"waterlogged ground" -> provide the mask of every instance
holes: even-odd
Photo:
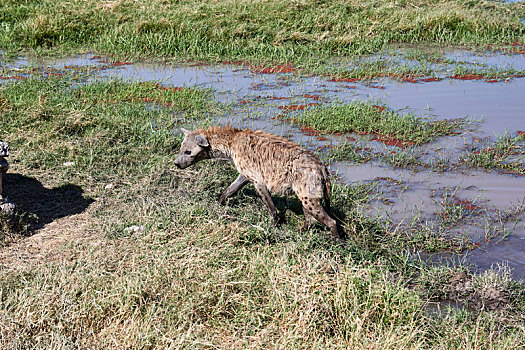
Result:
[[[525,57],[520,46],[512,53],[473,53],[468,51],[438,52],[416,52],[408,48],[396,49],[348,64],[333,64],[343,73],[320,76],[309,76],[291,66],[254,66],[241,62],[228,62],[212,66],[195,62],[174,66],[168,63],[116,62],[109,58],[87,54],[72,58],[37,61],[21,58],[3,65],[0,80],[4,83],[24,79],[33,74],[58,77],[76,71],[79,83],[95,79],[123,79],[129,81],[155,82],[164,88],[209,88],[225,109],[208,117],[208,123],[261,129],[287,137],[318,153],[324,158],[337,181],[350,185],[367,184],[368,204],[367,215],[380,217],[398,234],[414,235],[437,232],[456,242],[457,251],[444,253],[438,248],[427,247],[425,253],[414,252],[414,258],[429,259],[438,262],[449,259],[459,260],[481,269],[500,263],[509,264],[515,278],[525,279],[525,132],[523,92],[525,88]],[[409,113],[420,117],[422,121],[444,120],[459,125],[452,134],[418,145],[403,139],[372,132],[346,133],[325,133],[299,122],[302,114],[318,107],[343,105],[367,100],[379,112],[393,111],[402,115]],[[144,100],[148,108],[170,108],[152,100]],[[202,121],[180,121],[188,127],[199,125]]]

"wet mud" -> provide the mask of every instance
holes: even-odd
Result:
[[[457,255],[421,252],[427,259],[460,258],[480,269],[486,269],[497,263],[506,263],[511,267],[514,278],[525,279],[525,176],[505,172],[503,168],[486,169],[460,163],[467,152],[475,152],[477,144],[494,142],[502,135],[520,136],[525,128],[525,100],[522,95],[525,90],[525,55],[515,54],[474,53],[466,51],[456,51],[416,60],[401,50],[390,53],[366,59],[406,66],[424,65],[427,72],[417,75],[380,74],[366,79],[334,76],[305,76],[291,66],[254,67],[242,62],[228,62],[216,65],[207,65],[197,62],[174,66],[166,63],[116,62],[109,58],[88,54],[72,58],[37,61],[21,58],[0,66],[0,83],[22,80],[35,73],[47,77],[59,77],[66,71],[78,71],[84,80],[117,78],[132,81],[155,82],[164,88],[175,89],[198,87],[212,89],[218,101],[227,106],[223,115],[217,116],[216,123],[263,130],[284,136],[316,152],[327,161],[337,181],[347,185],[371,183],[369,214],[377,216],[396,229],[426,229],[451,237],[464,237],[472,242],[472,248]],[[371,101],[379,108],[387,108],[403,114],[409,112],[429,120],[447,120],[461,118],[469,122],[467,126],[453,135],[438,138],[434,141],[420,146],[414,146],[397,139],[365,134],[326,134],[294,123],[294,116],[310,108],[317,108],[336,103],[346,103],[361,100]],[[326,158],[329,151],[344,143],[349,143],[373,155],[359,163]],[[513,160],[517,167],[525,168],[524,157],[518,153]],[[415,161],[403,163],[399,158],[408,156]],[[518,138],[515,147],[523,147]],[[466,73],[460,75],[458,66]],[[391,156],[392,162],[384,161]]]

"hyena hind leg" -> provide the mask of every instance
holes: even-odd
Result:
[[[255,186],[256,190],[266,205],[274,221],[274,225],[278,226],[279,220],[277,209],[276,209],[272,199],[269,191],[265,184],[258,183],[254,183],[254,188]]]

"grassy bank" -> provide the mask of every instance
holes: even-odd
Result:
[[[221,191],[237,176],[230,166],[209,161],[180,172],[172,164],[182,138],[173,132],[185,121],[210,122],[207,118],[228,108],[217,104],[209,92],[195,89],[165,89],[155,84],[126,83],[119,81],[77,83],[74,74],[41,78],[37,76],[0,85],[2,137],[10,141],[12,167],[5,180],[5,194],[29,215],[21,219],[33,228],[28,232],[0,232],[3,246],[0,250],[0,348],[165,348],[170,347],[353,348],[401,349],[414,348],[518,348],[523,345],[523,287],[503,269],[474,276],[462,267],[433,267],[409,259],[412,250],[452,249],[446,237],[429,232],[414,238],[402,230],[390,230],[377,220],[364,214],[369,192],[366,186],[334,186],[332,200],[334,210],[343,220],[350,239],[343,245],[334,244],[322,227],[303,233],[298,231],[304,218],[297,199],[275,198],[279,210],[287,209],[283,226],[275,227],[252,186],[248,186],[223,207],[216,203]],[[434,312],[429,303],[441,300],[459,300],[474,308]]]
[[[192,0],[171,2],[160,0],[150,1],[147,6],[139,2],[126,0],[116,1],[103,1],[93,0],[68,2],[61,0],[20,1],[8,0],[0,3],[0,47],[12,53],[26,48],[43,54],[74,53],[83,50],[134,57],[173,57],[177,59],[244,60],[267,62],[294,62],[300,65],[317,64],[335,56],[350,56],[375,52],[389,43],[405,42],[474,45],[489,44],[499,46],[516,42],[523,43],[525,28],[519,19],[525,15],[524,4],[506,4],[489,1],[476,2],[443,0],[439,1],[396,2],[388,1],[250,1],[200,1]]]

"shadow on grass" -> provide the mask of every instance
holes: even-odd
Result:
[[[35,230],[39,229],[56,219],[83,212],[95,200],[83,197],[83,191],[78,185],[68,184],[50,189],[43,186],[41,182],[33,178],[14,173],[4,174],[4,188],[3,195],[9,200],[17,204],[20,212],[25,212],[31,216],[36,216],[35,220],[31,223],[30,234]]]

